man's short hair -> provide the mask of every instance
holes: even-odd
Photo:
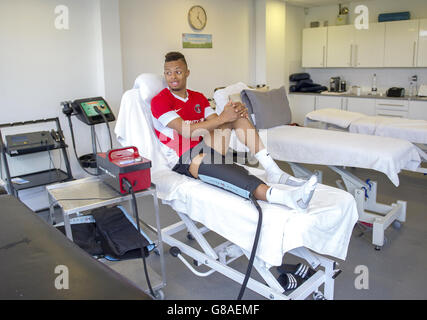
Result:
[[[185,58],[183,54],[179,52],[170,52],[165,55],[165,63],[167,62],[180,60],[181,58],[187,67],[187,63]]]

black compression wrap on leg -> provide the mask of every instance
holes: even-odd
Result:
[[[252,175],[244,168],[236,164],[206,164],[202,162],[198,170],[199,179],[205,182],[222,188],[249,199],[259,185],[264,183],[263,181]]]

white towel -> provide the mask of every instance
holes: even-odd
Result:
[[[402,139],[415,143],[427,144],[427,120],[420,120],[400,118],[377,116],[366,116],[352,122],[349,129],[350,132],[368,134],[386,137],[390,137]]]
[[[366,116],[362,113],[346,111],[337,109],[329,108],[325,108],[327,109],[322,109],[309,112],[305,117],[311,120],[329,123],[342,128],[348,128],[350,124],[354,121]]]
[[[295,248],[305,247],[319,253],[345,260],[353,228],[358,218],[357,207],[353,196],[342,190],[323,185],[318,185],[311,201],[308,212],[303,214],[283,206],[270,204],[263,201],[258,201],[263,212],[263,220],[257,252],[258,257],[272,266],[277,266],[281,264],[285,253]],[[199,222],[211,230],[244,249],[250,252],[252,247],[258,219],[258,212],[250,201],[234,194],[209,185],[200,181],[166,170],[157,172],[152,178],[156,184],[159,197],[163,199],[163,203],[169,204],[174,210],[187,214],[192,220]],[[264,179],[262,170],[249,168],[253,173]]]
[[[127,91],[123,94],[115,128],[115,133],[120,144],[124,146],[136,146],[140,154],[144,157],[152,161],[152,166],[151,171],[154,172],[160,170],[169,169],[166,159],[160,149],[161,148],[160,143],[155,134],[152,124],[150,106],[143,102],[139,94],[139,89],[132,89]]]
[[[356,167],[376,170],[385,173],[395,186],[399,185],[398,173],[403,169],[415,170],[420,165],[421,159],[414,145],[406,140],[357,134],[345,132],[292,126],[280,126],[270,129],[260,130],[259,134],[264,144],[273,158],[277,160],[301,163],[325,165]]]
[[[216,90],[213,96],[216,106],[216,111],[218,115],[221,114],[224,108],[228,101],[230,96],[237,94],[240,94],[242,90],[249,89],[250,89],[247,85],[242,82],[238,82],[238,83],[233,84],[226,87],[225,88]]]

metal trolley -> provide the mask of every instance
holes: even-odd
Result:
[[[54,214],[55,206],[59,206],[63,218],[66,235],[72,242],[73,239],[71,225],[73,219],[84,218],[84,212],[92,209],[133,200],[131,195],[123,195],[119,193],[103,183],[98,177],[88,177],[68,182],[51,185],[46,187],[49,198],[50,206],[50,220],[54,224]],[[135,193],[136,197],[152,196],[154,205],[157,230],[152,227],[143,221],[143,215],[139,213],[140,222],[151,231],[157,234],[157,240],[154,241],[156,246],[156,252],[160,257],[161,277],[147,264],[147,270],[156,299],[164,299],[164,294],[161,289],[166,285],[165,266],[161,234],[160,229],[159,208],[157,194],[155,185],[151,184],[150,188]],[[141,289],[150,294],[148,287],[144,279],[144,284]],[[111,263],[105,262],[114,269],[115,262]]]

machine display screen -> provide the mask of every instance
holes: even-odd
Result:
[[[11,141],[13,144],[20,143],[25,143],[23,144],[27,143],[28,139],[27,135],[16,135],[11,137]]]
[[[105,114],[109,114],[111,112],[110,111],[105,102],[106,101],[100,100],[95,101],[83,102],[82,101],[81,106],[83,110],[89,118],[90,117],[97,116],[98,114],[94,109],[95,106],[97,106],[99,110]]]

